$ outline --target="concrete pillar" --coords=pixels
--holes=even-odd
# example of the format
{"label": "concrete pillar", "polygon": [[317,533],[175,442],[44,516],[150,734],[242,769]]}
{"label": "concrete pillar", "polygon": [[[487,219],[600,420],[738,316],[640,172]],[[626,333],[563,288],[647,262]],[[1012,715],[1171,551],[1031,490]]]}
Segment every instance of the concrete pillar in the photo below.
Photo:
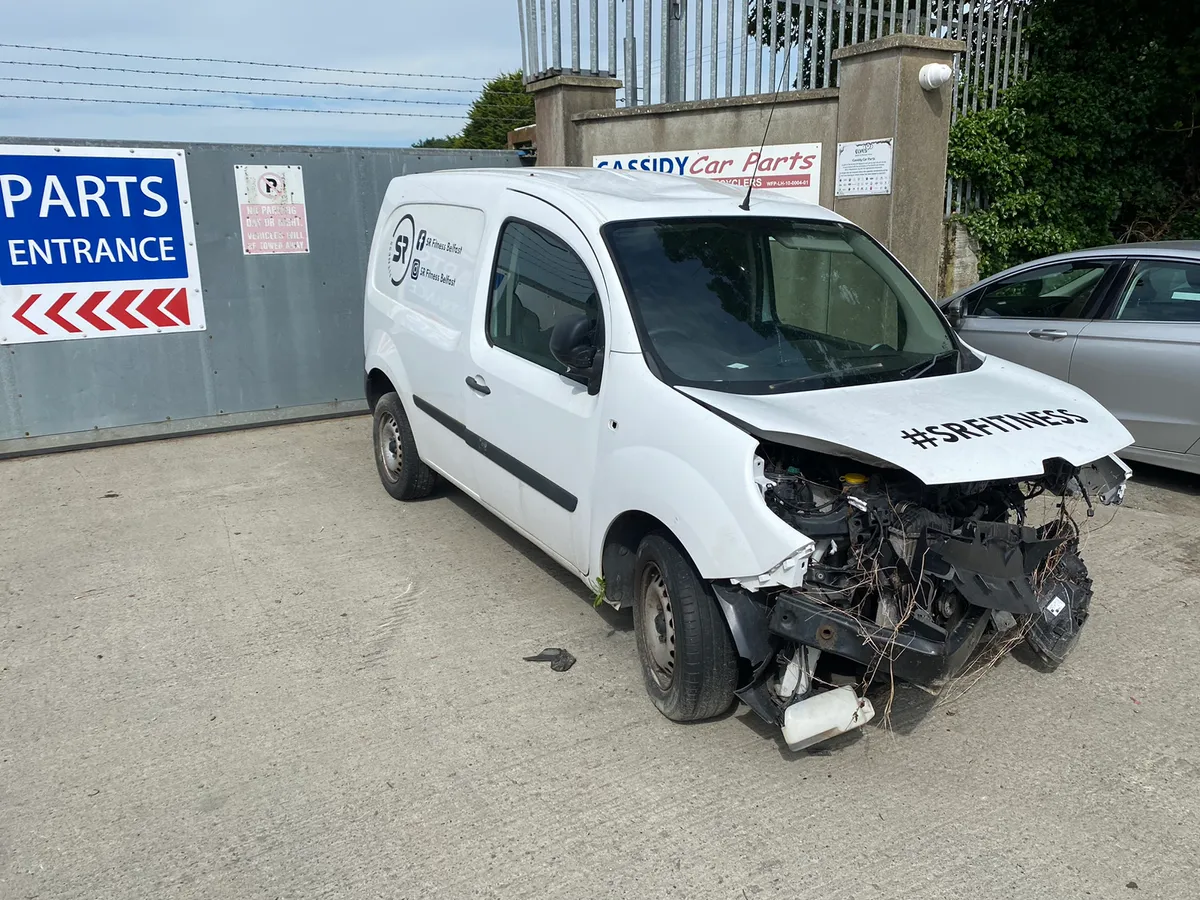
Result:
{"label": "concrete pillar", "polygon": [[980,247],[978,242],[960,221],[952,220],[946,223],[944,241],[944,256],[940,296],[947,296],[979,282],[979,265]]}
{"label": "concrete pillar", "polygon": [[894,137],[893,154],[892,194],[835,198],[834,209],[882,241],[930,292],[937,294],[943,226],[948,135],[954,92],[953,80],[930,92],[922,89],[917,78],[922,67],[931,63],[953,64],[955,54],[966,48],[962,42],[907,34],[896,34],[836,50],[834,58],[840,61],[839,104],[837,142]]}
{"label": "concrete pillar", "polygon": [[579,135],[573,119],[576,114],[592,110],[615,109],[616,90],[623,84],[615,78],[571,75],[558,75],[527,84],[527,91],[534,95],[537,136],[537,165],[542,166],[591,166],[591,160],[582,160]]}

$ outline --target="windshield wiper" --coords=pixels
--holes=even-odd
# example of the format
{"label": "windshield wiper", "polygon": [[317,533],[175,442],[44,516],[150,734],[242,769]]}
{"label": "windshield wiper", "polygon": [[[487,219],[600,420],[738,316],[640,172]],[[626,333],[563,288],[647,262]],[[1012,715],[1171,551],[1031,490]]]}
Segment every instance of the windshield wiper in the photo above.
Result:
{"label": "windshield wiper", "polygon": [[902,370],[899,374],[902,380],[913,379],[918,378],[938,363],[947,359],[957,356],[958,350],[955,349],[934,355],[933,357]]}
{"label": "windshield wiper", "polygon": [[768,385],[768,389],[773,391],[779,388],[819,378],[839,377],[866,371],[882,368],[883,362],[876,362],[868,365],[811,374],[774,383]]}

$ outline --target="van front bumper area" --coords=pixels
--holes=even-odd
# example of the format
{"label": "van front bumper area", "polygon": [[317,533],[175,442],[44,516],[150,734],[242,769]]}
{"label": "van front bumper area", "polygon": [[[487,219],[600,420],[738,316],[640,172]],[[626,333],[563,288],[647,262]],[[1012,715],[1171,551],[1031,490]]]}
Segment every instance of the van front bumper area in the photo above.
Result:
{"label": "van front bumper area", "polygon": [[789,590],[777,595],[767,621],[769,631],[773,634],[861,664],[876,676],[890,676],[936,690],[961,670],[983,637],[991,615],[990,611],[972,605],[941,641],[921,636],[908,630],[875,625],[807,597],[801,591]]}

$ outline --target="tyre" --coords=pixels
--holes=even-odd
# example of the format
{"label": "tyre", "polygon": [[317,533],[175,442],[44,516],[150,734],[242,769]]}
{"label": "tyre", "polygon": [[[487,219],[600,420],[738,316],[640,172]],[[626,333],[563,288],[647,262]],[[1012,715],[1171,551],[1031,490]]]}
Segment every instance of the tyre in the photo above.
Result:
{"label": "tyre", "polygon": [[423,463],[419,457],[410,424],[397,393],[391,391],[379,399],[375,407],[373,432],[375,457],[380,478],[385,489],[394,499],[407,501],[419,499],[430,494],[436,484],[436,474]]}
{"label": "tyre", "polygon": [[636,639],[646,687],[653,703],[667,718],[679,722],[700,720],[725,713],[733,703],[737,676],[737,660],[725,619],[711,590],[679,547],[664,534],[654,533],[646,537],[638,548],[634,569],[634,611]]}
{"label": "tyre", "polygon": [[[1025,639],[1027,647],[1043,669],[1050,671],[1058,668],[1076,644],[1081,630],[1089,614],[1093,591],[1092,582],[1079,551],[1078,538],[1073,538],[1054,550],[1037,590],[1043,611],[1029,620]],[[1055,536],[1048,532],[1040,536]]]}

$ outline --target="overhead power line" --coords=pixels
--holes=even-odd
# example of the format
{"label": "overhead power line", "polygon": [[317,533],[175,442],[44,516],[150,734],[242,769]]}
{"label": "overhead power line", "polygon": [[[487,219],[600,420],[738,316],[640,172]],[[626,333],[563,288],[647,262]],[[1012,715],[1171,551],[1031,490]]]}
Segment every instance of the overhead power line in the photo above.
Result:
{"label": "overhead power line", "polygon": [[173,56],[141,54],[9,43],[0,43],[1,48],[78,54],[133,59],[180,62],[201,62],[234,65],[245,65],[263,67],[351,74],[376,75],[390,77],[410,77],[486,81],[492,80],[488,77],[426,73],[418,73],[357,69],[219,58],[196,57],[192,58]]}
{"label": "overhead power line", "polygon": [[[50,96],[0,93],[0,99],[136,105],[204,109],[243,110],[259,112],[283,112],[354,115],[463,120],[467,116],[435,113],[415,113],[384,110],[364,110],[300,107],[288,107],[198,103],[130,99]],[[477,117],[475,121],[486,121],[501,124],[512,124],[526,121],[527,115]]]}
{"label": "overhead power line", "polygon": [[[265,97],[278,97],[296,99],[336,100],[350,102],[467,107],[473,105],[466,101],[452,101],[331,95],[284,92],[269,92],[242,90],[226,90],[211,88],[141,85],[100,82],[28,78],[13,76],[0,76],[0,82],[12,82],[61,86],[79,86],[136,90]],[[501,103],[502,108],[516,109],[518,107]]]}
{"label": "overhead power line", "polygon": [[[263,83],[277,83],[310,86],[331,86],[375,89],[448,92],[475,95],[481,93],[479,88],[460,88],[319,80],[282,78],[278,77],[187,72],[180,71],[59,63],[4,59],[0,64],[85,71],[147,75],[155,75]],[[524,95],[524,90],[509,91],[494,89],[490,93]]]}

